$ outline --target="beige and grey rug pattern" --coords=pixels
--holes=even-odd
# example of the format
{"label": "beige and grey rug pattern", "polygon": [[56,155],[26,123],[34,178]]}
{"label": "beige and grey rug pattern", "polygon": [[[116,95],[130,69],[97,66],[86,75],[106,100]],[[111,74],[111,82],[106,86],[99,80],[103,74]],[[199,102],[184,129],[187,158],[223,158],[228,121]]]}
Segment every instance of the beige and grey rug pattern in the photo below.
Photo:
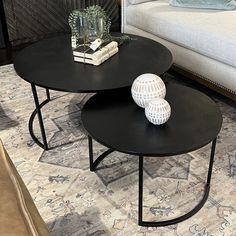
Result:
{"label": "beige and grey rug pattern", "polygon": [[[81,123],[80,114],[81,108],[92,94],[71,94],[51,91],[53,100],[42,109],[49,144],[53,149],[45,152],[34,143],[29,134],[27,125],[29,117],[34,108],[34,103],[29,84],[18,77],[15,72],[12,65],[0,67],[0,137],[3,141],[12,159],[28,188],[42,216],[54,236],[101,236],[110,235],[159,236],[236,236],[236,112],[236,108],[221,101],[217,101],[222,111],[224,120],[222,129],[218,139],[215,162],[213,170],[211,190],[209,198],[205,205],[195,216],[184,222],[167,227],[157,228],[150,228],[137,226],[138,168],[138,158],[116,152],[105,159],[101,164],[99,170],[94,173],[89,171],[87,137]],[[210,145],[199,150],[181,156],[157,158],[145,157],[144,186],[144,212],[145,220],[161,220],[173,218],[190,210],[201,199],[209,159]],[[107,149],[96,143],[94,152],[96,156]],[[44,99],[46,95],[44,89],[39,89],[40,99]],[[39,134],[39,127],[36,119],[34,124],[35,132]]]}

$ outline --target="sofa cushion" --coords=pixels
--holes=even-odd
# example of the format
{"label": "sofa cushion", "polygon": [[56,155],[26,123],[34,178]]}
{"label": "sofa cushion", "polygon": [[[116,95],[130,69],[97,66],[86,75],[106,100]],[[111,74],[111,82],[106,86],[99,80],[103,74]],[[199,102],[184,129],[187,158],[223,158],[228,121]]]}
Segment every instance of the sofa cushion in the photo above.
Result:
{"label": "sofa cushion", "polygon": [[31,197],[22,180],[15,168],[9,157],[0,140],[0,200],[0,236],[48,236],[50,235],[46,225],[43,221],[36,208]]}
{"label": "sofa cushion", "polygon": [[236,9],[236,2],[233,0],[198,0],[200,1],[192,0],[170,0],[170,5],[180,7],[196,8],[211,9],[229,10],[233,10]]}
{"label": "sofa cushion", "polygon": [[127,8],[126,20],[128,24],[133,26],[171,42],[211,58],[232,66],[236,68],[236,15],[235,11],[231,11],[209,10],[201,9],[179,8],[170,6],[168,0],[158,0],[160,1],[149,2],[136,5],[129,5]]}

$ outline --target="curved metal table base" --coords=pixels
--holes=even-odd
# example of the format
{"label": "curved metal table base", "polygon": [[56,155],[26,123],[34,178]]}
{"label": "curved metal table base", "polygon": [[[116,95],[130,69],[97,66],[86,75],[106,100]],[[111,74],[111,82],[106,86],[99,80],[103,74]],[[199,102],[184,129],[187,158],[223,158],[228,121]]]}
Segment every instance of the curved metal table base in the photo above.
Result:
{"label": "curved metal table base", "polygon": [[[41,112],[41,108],[45,105],[50,101],[51,101],[49,90],[47,88],[46,91],[47,99],[40,104],[39,101],[37,93],[36,86],[32,84],[31,85],[36,109],[35,107],[35,109],[32,113],[29,120],[28,126],[30,134],[34,142],[38,145],[45,150],[47,150],[49,149],[46,137],[46,135],[44,127],[43,120]],[[38,118],[41,132],[43,143],[39,141],[39,140],[35,135],[33,129],[33,125],[34,119],[37,114],[38,116]]]}
{"label": "curved metal table base", "polygon": [[[203,198],[201,200],[192,210],[185,214],[179,217],[172,219],[164,221],[155,222],[149,221],[143,221],[143,156],[139,156],[139,177],[138,210],[138,223],[140,226],[153,227],[161,227],[179,223],[191,217],[197,213],[204,205],[208,198],[210,190],[210,184],[213,165],[216,145],[216,140],[215,138],[212,142],[210,159],[209,163],[207,181],[205,187]],[[92,138],[88,135],[89,149],[90,170],[95,171],[97,167],[103,159],[115,150],[109,149],[103,153],[94,161],[93,160],[93,149]]]}
{"label": "curved metal table base", "polygon": [[97,158],[94,162],[93,157],[93,148],[92,139],[89,135],[88,137],[89,147],[89,157],[90,171],[96,171],[97,167],[103,159],[111,153],[115,151],[116,150],[109,149],[107,150],[98,157]]}

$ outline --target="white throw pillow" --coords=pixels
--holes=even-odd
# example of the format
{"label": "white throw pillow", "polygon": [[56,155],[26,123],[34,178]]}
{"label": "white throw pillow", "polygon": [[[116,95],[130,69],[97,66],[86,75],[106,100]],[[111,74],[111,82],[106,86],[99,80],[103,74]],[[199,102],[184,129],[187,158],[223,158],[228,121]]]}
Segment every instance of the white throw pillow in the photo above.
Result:
{"label": "white throw pillow", "polygon": [[137,4],[147,2],[152,1],[154,0],[129,0],[130,4]]}

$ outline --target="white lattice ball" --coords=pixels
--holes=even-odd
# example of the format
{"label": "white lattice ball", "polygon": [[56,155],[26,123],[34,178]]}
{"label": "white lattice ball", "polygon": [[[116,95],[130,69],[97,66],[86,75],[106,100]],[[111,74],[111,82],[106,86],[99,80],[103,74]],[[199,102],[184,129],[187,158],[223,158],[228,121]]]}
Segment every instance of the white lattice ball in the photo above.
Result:
{"label": "white lattice ball", "polygon": [[161,98],[157,98],[148,102],[148,104],[145,109],[145,114],[148,120],[152,123],[156,125],[160,125],[166,123],[168,120],[171,114],[171,108],[169,104],[165,99]]}
{"label": "white lattice ball", "polygon": [[148,74],[143,74],[136,78],[133,83],[131,89],[132,96],[136,104],[141,107],[145,108],[148,102],[149,101],[155,98],[159,97],[164,98],[166,94],[166,88],[164,83],[160,77],[154,74],[146,73]]}

